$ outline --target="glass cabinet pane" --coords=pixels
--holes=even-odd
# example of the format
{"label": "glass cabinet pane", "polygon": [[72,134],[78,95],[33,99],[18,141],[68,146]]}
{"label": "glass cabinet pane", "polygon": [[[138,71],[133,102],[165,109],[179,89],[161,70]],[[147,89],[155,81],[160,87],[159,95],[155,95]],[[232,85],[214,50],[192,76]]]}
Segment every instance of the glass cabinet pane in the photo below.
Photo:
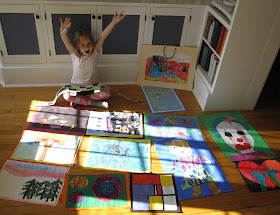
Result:
{"label": "glass cabinet pane", "polygon": [[[103,54],[137,54],[138,38],[139,29],[140,15],[127,15],[121,22],[117,24],[111,33],[107,38],[106,41],[103,46]],[[103,31],[111,22],[113,17],[113,15],[102,15],[102,27]]]}
{"label": "glass cabinet pane", "polygon": [[2,28],[3,33],[8,55],[40,55],[38,40],[34,14],[32,13],[0,13],[0,17]]}
{"label": "glass cabinet pane", "polygon": [[183,16],[162,16],[156,15],[155,18],[154,23],[155,21],[152,43],[154,45],[169,45],[180,46],[181,39],[184,23],[185,17]]}
{"label": "glass cabinet pane", "polygon": [[71,27],[69,31],[68,30],[68,35],[71,42],[73,43],[73,40],[75,32],[82,29],[92,32],[91,29],[91,14],[52,14],[52,18],[53,32],[55,47],[56,55],[68,55],[69,53],[64,44],[61,38],[60,33],[60,17],[64,21],[67,16],[71,19]]}

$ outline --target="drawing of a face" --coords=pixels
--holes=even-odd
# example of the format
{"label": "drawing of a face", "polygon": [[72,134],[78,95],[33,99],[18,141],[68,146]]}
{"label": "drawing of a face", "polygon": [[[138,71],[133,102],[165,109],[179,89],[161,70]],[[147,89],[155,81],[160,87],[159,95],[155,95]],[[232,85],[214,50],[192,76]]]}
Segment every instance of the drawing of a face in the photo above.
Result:
{"label": "drawing of a face", "polygon": [[168,142],[164,143],[168,146],[171,153],[179,157],[183,157],[192,154],[192,152],[191,148],[188,143],[188,140],[186,139],[183,140],[175,139],[170,142],[170,143]]}
{"label": "drawing of a face", "polygon": [[219,133],[225,142],[231,147],[237,150],[242,154],[254,152],[254,140],[253,138],[241,124],[235,122],[229,121],[222,121],[222,122],[218,124],[216,128]]}

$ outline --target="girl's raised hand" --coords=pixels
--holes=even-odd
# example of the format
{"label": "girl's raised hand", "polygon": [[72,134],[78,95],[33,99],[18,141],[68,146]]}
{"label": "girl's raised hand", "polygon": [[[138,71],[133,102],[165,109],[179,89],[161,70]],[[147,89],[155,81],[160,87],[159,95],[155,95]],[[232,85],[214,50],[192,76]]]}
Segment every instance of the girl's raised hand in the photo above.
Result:
{"label": "girl's raised hand", "polygon": [[71,23],[70,18],[67,17],[64,22],[63,22],[61,18],[60,19],[61,26],[60,27],[60,33],[63,34],[67,34],[67,33],[71,26]]}
{"label": "girl's raised hand", "polygon": [[126,15],[125,13],[123,16],[124,11],[122,11],[119,15],[118,12],[115,13],[113,18],[112,22],[115,24],[119,23]]}

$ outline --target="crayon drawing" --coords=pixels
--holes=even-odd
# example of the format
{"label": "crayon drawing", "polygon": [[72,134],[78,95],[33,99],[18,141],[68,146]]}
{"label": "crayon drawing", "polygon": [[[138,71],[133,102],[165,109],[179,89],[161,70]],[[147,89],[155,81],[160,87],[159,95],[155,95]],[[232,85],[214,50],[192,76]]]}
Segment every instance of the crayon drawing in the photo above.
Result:
{"label": "crayon drawing", "polygon": [[84,163],[84,167],[96,168],[118,170],[136,172],[150,172],[151,168],[151,159],[150,153],[151,147],[151,143],[149,140],[133,139],[126,139],[100,138],[96,138],[90,137],[88,143],[87,151],[85,157]]}
{"label": "crayon drawing", "polygon": [[6,199],[18,201],[23,201],[32,203],[43,204],[54,206],[56,205],[60,195],[63,186],[65,175],[70,169],[67,167],[60,167],[41,164],[37,164],[17,161],[8,160],[3,167],[0,174],[0,197]]}
{"label": "crayon drawing", "polygon": [[173,112],[186,111],[186,110],[183,104],[173,89],[166,88],[162,88],[146,86],[142,86],[142,90],[144,94],[149,106],[152,113],[160,113]]}
{"label": "crayon drawing", "polygon": [[197,117],[189,117],[177,116],[161,115],[145,114],[144,117],[144,128],[145,138],[148,139],[153,140],[157,140],[163,138],[178,137],[196,135],[201,134],[200,128]]}
{"label": "crayon drawing", "polygon": [[81,137],[69,135],[51,133],[35,131],[25,130],[20,140],[12,154],[10,159],[27,161],[45,163],[55,164],[69,166],[73,166],[79,147],[81,141]]}

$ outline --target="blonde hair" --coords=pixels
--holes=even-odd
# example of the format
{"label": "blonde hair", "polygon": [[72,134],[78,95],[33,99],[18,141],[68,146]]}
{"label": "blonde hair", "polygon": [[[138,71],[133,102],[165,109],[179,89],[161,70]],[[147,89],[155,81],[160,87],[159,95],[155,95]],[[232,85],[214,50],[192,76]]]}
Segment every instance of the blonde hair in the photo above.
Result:
{"label": "blonde hair", "polygon": [[75,55],[79,57],[81,57],[82,54],[78,46],[79,42],[80,42],[80,38],[81,36],[85,36],[89,37],[89,38],[94,45],[95,43],[95,42],[90,32],[86,30],[82,29],[80,30],[75,32],[74,37],[73,43],[75,50]]}

